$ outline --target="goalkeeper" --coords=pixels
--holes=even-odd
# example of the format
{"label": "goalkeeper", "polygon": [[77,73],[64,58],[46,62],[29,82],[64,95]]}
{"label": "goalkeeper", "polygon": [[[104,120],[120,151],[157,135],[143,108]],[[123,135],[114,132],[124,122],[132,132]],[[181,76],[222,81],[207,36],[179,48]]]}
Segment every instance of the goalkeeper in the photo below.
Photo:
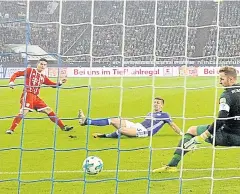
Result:
{"label": "goalkeeper", "polygon": [[184,136],[183,143],[184,152],[181,147],[182,143],[182,140],[180,141],[172,159],[167,165],[157,169],[153,170],[153,172],[162,172],[166,171],[171,172],[177,171],[177,164],[181,161],[182,151],[184,156],[189,150],[195,149],[197,143],[201,143],[206,142],[210,143],[216,146],[240,146],[240,84],[237,84],[237,71],[234,67],[227,66],[220,68],[219,73],[220,83],[225,89],[221,96],[219,102],[219,108],[218,119],[210,125],[206,125],[194,126],[190,127]]}
{"label": "goalkeeper", "polygon": [[170,125],[171,127],[177,134],[182,135],[182,133],[179,127],[173,122],[168,113],[164,112],[162,112],[162,110],[164,103],[164,99],[160,98],[161,97],[156,97],[154,100],[154,111],[153,113],[149,113],[143,122],[139,123],[134,123],[127,120],[122,119],[118,118],[112,118],[94,119],[86,118],[83,113],[81,109],[79,112],[79,121],[80,125],[84,126],[86,125],[105,126],[110,125],[114,126],[117,130],[112,133],[106,134],[97,133],[93,134],[94,139],[95,138],[118,138],[121,134],[126,136],[129,137],[145,137],[153,135],[157,133],[166,123]]}

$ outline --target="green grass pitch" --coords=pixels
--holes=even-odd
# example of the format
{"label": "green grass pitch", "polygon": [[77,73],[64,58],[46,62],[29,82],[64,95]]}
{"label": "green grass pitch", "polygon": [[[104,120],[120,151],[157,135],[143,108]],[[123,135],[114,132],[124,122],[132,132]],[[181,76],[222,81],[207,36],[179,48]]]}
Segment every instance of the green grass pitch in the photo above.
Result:
{"label": "green grass pitch", "polygon": [[[150,138],[122,138],[119,143],[117,139],[95,139],[90,135],[95,132],[110,132],[114,130],[111,126],[103,127],[79,127],[77,120],[65,120],[66,124],[75,126],[72,132],[62,132],[47,119],[24,120],[24,133],[20,124],[16,130],[15,134],[6,136],[5,131],[11,125],[12,119],[0,119],[0,148],[19,148],[21,144],[24,151],[17,149],[0,151],[0,193],[9,194],[14,194],[18,192],[19,180],[21,180],[20,189],[20,194],[47,194],[51,192],[58,194],[78,194],[84,192],[84,177],[86,182],[85,189],[85,194],[115,194],[117,184],[119,194],[144,194],[148,192],[148,185],[150,194],[175,194],[179,193],[188,194],[209,194],[212,182],[211,175],[214,179],[213,194],[234,194],[239,193],[240,173],[239,169],[240,163],[239,148],[227,149],[216,149],[214,161],[215,172],[211,171],[213,160],[213,148],[209,145],[204,145],[205,149],[200,149],[188,154],[184,157],[183,164],[184,171],[170,174],[149,174],[148,170],[150,155],[152,160],[151,168],[156,168],[165,164],[171,159],[174,149],[181,137],[174,133],[167,125],[152,139],[152,153],[148,147],[150,143]],[[82,108],[86,113],[90,104],[90,116],[94,118],[119,116],[120,98],[122,94],[122,117],[132,118],[146,115],[151,109],[151,101],[153,96],[162,96],[165,100],[164,111],[169,112],[177,124],[186,131],[189,126],[210,123],[214,120],[203,116],[213,116],[216,100],[223,89],[215,89],[215,78],[198,78],[191,77],[186,79],[169,77],[170,78],[156,78],[154,83],[157,87],[154,94],[152,88],[152,78],[123,78],[123,91],[120,86],[121,78],[92,78],[91,100],[89,105],[89,88],[60,89],[58,94],[57,89],[47,88],[41,88],[41,96],[53,109],[58,111],[59,116],[66,119],[77,117],[78,109]],[[18,113],[19,103],[22,87],[18,87],[13,90],[6,87],[0,87],[0,117],[12,116]],[[86,156],[86,149],[77,149],[70,151],[58,151],[62,149],[86,148],[90,149],[88,155],[97,155],[104,161],[104,171],[95,176],[84,176],[82,172],[82,163]],[[84,85],[88,84],[88,79],[68,79],[67,87]],[[35,112],[28,114],[27,118],[38,118],[46,116]],[[8,80],[0,80],[0,86],[8,85]],[[183,110],[184,94],[186,94],[185,112]],[[19,175],[20,156],[22,156],[21,165],[21,174]],[[77,135],[76,139],[70,139],[68,135]],[[184,92],[184,81],[189,89]],[[119,173],[116,172],[119,155]],[[36,151],[28,151],[41,148],[49,148]],[[144,149],[130,151],[126,150],[140,148]],[[140,118],[136,118],[132,121],[140,121]],[[96,149],[106,149],[103,151],[96,151]],[[59,93],[59,101],[55,100]],[[183,120],[183,112],[185,118],[193,118]],[[118,144],[121,151],[117,152]],[[54,164],[54,173],[51,172]],[[105,87],[106,86],[118,86],[116,87]],[[55,153],[53,148],[58,149]],[[18,80],[19,84],[23,80]]]}

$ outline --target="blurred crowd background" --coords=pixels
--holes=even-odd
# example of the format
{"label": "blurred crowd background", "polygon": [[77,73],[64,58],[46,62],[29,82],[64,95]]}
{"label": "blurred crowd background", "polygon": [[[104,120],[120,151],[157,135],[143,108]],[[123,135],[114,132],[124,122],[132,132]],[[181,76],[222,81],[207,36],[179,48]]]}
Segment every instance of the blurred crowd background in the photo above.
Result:
{"label": "blurred crowd background", "polygon": [[219,5],[213,1],[177,1],[127,1],[125,5],[123,1],[95,1],[92,7],[92,1],[63,1],[61,11],[59,1],[30,1],[29,8],[29,24],[26,14],[27,4],[23,1],[0,1],[0,64],[17,65],[22,65],[22,57],[18,54],[9,54],[8,44],[26,44],[27,40],[32,45],[37,45],[49,54],[60,53],[62,57],[62,61],[65,66],[113,66],[122,66],[123,55],[124,57],[124,66],[153,66],[154,62],[156,66],[163,65],[167,65],[176,66],[184,64],[187,60],[191,61],[191,65],[204,66],[215,64],[216,60],[220,65],[225,63],[232,63],[238,66],[238,56],[240,56],[240,1],[221,1]]}

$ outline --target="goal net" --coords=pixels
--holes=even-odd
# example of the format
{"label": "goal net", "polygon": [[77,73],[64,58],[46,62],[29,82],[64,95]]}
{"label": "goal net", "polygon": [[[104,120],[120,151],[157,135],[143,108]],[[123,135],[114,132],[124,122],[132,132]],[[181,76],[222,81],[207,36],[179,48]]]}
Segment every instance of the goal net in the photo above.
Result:
{"label": "goal net", "polygon": [[[113,1],[83,0],[74,1],[66,0],[39,1],[33,0],[12,1],[0,0],[0,7],[0,123],[0,193],[80,193],[93,194],[114,193],[118,194],[129,193],[136,194],[171,193],[238,193],[240,176],[239,169],[239,148],[214,147],[207,144],[202,145],[192,153],[188,153],[179,164],[177,173],[152,173],[152,169],[160,167],[170,161],[181,137],[166,125],[153,137],[141,138],[128,138],[123,136],[116,138],[96,139],[92,137],[92,133],[112,133],[115,129],[111,126],[102,127],[90,126],[80,126],[78,122],[78,110],[82,109],[87,117],[94,118],[125,118],[133,122],[142,122],[147,114],[153,111],[154,97],[162,97],[165,101],[163,111],[169,113],[176,124],[185,132],[190,126],[197,125],[211,124],[217,116],[218,98],[223,89],[218,86],[217,70],[219,66],[234,65],[239,72],[240,8],[240,1],[197,1],[181,0],[157,1],[145,0],[140,1],[120,0]],[[54,89],[43,86],[41,96],[65,124],[74,126],[74,131],[63,132],[43,114],[34,112],[25,116],[13,135],[4,134],[19,111],[19,101],[24,85],[24,79],[17,79],[14,91],[8,88],[9,79],[13,73],[31,67],[35,67],[38,60],[43,57],[48,60],[48,67],[45,73],[51,79],[57,81],[64,77],[68,79],[67,83]],[[94,176],[87,175],[82,169],[82,163],[87,156],[99,156],[103,161],[104,167],[102,172]]]}

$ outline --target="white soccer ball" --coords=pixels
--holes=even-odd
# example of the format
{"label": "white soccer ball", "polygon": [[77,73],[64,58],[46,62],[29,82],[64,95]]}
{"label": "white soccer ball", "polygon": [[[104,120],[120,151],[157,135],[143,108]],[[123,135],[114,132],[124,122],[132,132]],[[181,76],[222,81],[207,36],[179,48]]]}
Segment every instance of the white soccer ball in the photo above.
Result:
{"label": "white soccer ball", "polygon": [[86,173],[91,175],[95,175],[102,171],[103,167],[103,161],[98,157],[94,156],[90,156],[88,157],[84,160],[83,164],[82,168],[83,166],[84,173],[86,170]]}

